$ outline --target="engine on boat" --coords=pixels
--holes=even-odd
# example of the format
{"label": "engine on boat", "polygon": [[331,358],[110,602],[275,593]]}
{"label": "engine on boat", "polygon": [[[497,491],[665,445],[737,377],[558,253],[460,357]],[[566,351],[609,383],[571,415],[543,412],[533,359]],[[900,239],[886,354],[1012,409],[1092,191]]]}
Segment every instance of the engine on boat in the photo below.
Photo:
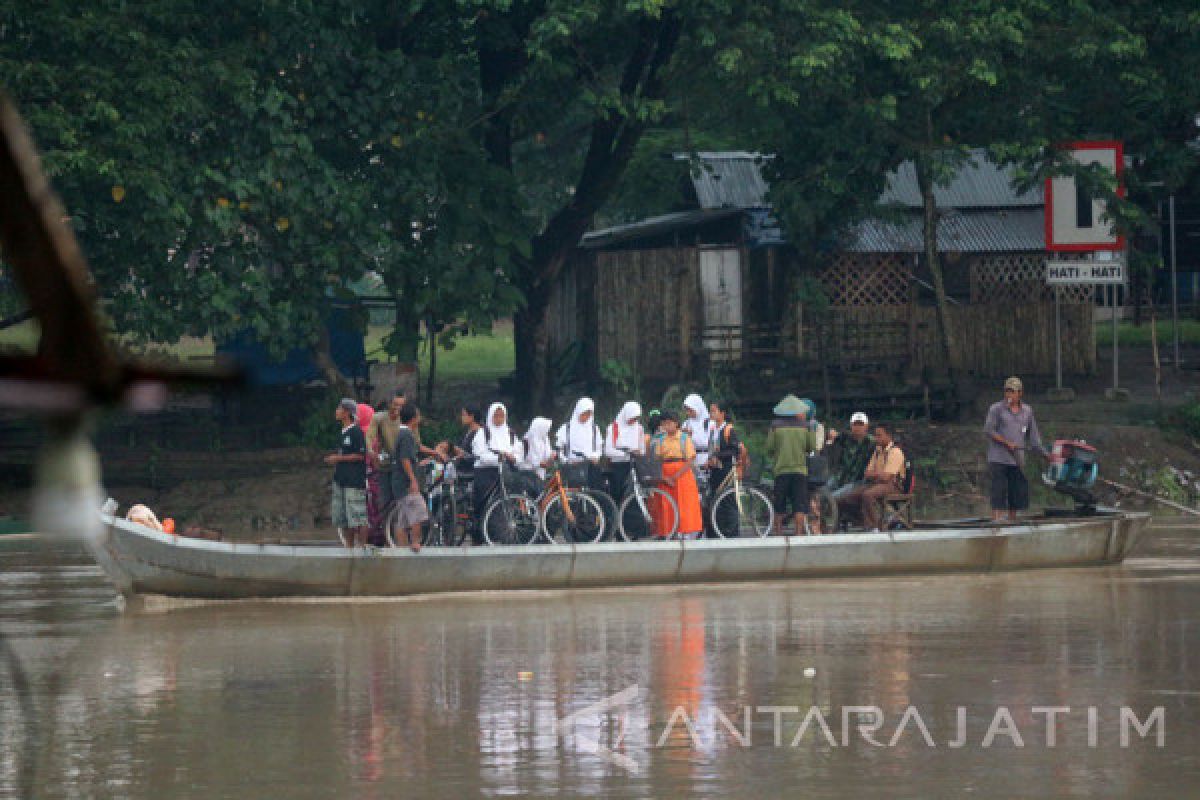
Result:
{"label": "engine on boat", "polygon": [[1095,447],[1082,440],[1059,439],[1054,442],[1050,454],[1049,463],[1042,476],[1043,482],[1076,501],[1076,513],[1095,513],[1096,500],[1092,490],[1098,475],[1098,455]]}

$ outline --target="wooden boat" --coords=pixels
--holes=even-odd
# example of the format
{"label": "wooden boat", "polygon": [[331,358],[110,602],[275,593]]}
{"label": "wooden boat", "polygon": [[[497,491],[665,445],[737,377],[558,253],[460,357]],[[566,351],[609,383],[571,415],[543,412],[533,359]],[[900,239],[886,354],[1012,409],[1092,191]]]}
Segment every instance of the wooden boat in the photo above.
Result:
{"label": "wooden boat", "polygon": [[417,554],[407,550],[271,544],[238,544],[186,538],[156,532],[126,521],[106,516],[104,531],[87,546],[121,595],[161,595],[198,598],[335,597],[395,596],[442,592],[582,588],[638,585],[991,571],[1118,564],[1128,555],[1148,525],[1150,514],[1102,511],[1090,517],[1040,518],[1008,526],[966,521],[906,532],[837,534],[812,537],[446,548],[425,548]]}

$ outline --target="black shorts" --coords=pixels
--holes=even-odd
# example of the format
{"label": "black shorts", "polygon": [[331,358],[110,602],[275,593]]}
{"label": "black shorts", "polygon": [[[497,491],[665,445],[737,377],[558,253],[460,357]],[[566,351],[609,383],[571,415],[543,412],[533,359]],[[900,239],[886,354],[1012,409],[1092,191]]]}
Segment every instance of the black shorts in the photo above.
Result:
{"label": "black shorts", "polygon": [[990,493],[991,508],[996,511],[1023,511],[1029,507],[1029,483],[1020,467],[989,462],[990,480],[991,480]]}
{"label": "black shorts", "polygon": [[773,497],[776,514],[786,514],[789,502],[793,513],[809,513],[809,500],[807,475],[796,473],[788,473],[775,476]]}

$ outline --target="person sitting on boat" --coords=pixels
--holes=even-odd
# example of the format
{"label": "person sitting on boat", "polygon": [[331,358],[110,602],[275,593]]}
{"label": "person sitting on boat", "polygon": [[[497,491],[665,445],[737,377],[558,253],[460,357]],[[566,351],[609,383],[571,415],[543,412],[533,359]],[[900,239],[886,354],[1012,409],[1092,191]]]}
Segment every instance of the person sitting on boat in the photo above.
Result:
{"label": "person sitting on boat", "polygon": [[552,467],[557,459],[557,455],[549,439],[549,433],[552,426],[552,420],[544,417],[535,417],[524,437],[524,455],[519,465],[521,469],[531,471],[539,481],[545,481],[547,474],[547,470]]}
{"label": "person sitting on boat", "polygon": [[774,502],[775,508],[774,535],[782,535],[783,518],[790,508],[793,515],[796,535],[804,533],[804,520],[809,508],[807,457],[816,447],[815,436],[807,421],[808,408],[799,398],[789,394],[774,407],[773,412],[776,417],[767,436],[766,453],[774,459]]}
{"label": "person sitting on boat", "polygon": [[684,401],[684,412],[686,416],[682,423],[682,429],[687,432],[694,442],[697,451],[696,466],[702,470],[706,468],[709,455],[708,449],[713,425],[708,409],[702,398],[699,394],[689,394]]}
{"label": "person sitting on boat", "polygon": [[881,523],[883,497],[898,490],[905,468],[905,457],[900,447],[895,444],[891,430],[887,424],[880,422],[875,425],[875,447],[864,473],[864,482],[838,499],[839,509],[846,512],[857,512],[860,516],[865,530],[878,533]]}
{"label": "person sitting on boat", "polygon": [[859,411],[852,414],[850,418],[850,429],[846,434],[839,433],[836,429],[829,432],[827,441],[835,457],[832,467],[830,480],[826,485],[835,499],[840,499],[862,484],[867,465],[874,451],[875,444],[869,434],[869,418],[864,412]]}
{"label": "person sitting on boat", "polygon": [[596,468],[602,455],[603,440],[594,420],[594,402],[585,396],[577,401],[571,419],[558,428],[556,435],[556,444],[564,465],[564,479],[573,488],[602,488],[599,484],[599,472]]}
{"label": "person sitting on boat", "polygon": [[604,452],[611,466],[609,488],[611,496],[619,502],[625,495],[628,490],[628,483],[632,468],[631,455],[642,455],[646,453],[645,432],[640,421],[642,410],[639,403],[631,401],[625,403],[614,421],[605,432],[604,441]]}
{"label": "person sitting on boat", "polygon": [[349,547],[366,545],[368,525],[366,506],[366,437],[357,423],[358,403],[350,398],[342,398],[335,412],[335,418],[342,427],[338,441],[337,452],[326,456],[325,463],[334,467],[331,508],[333,525],[344,534],[344,543]]}
{"label": "person sitting on boat", "polygon": [[[663,480],[660,487],[674,498],[679,508],[679,520],[677,537],[683,539],[698,539],[703,529],[703,518],[698,487],[695,476],[696,449],[691,436],[682,429],[675,413],[668,410],[662,414],[660,423],[661,429],[651,440],[649,452],[662,461]],[[665,515],[652,515],[654,522],[654,536],[664,538],[671,534],[665,527]]]}

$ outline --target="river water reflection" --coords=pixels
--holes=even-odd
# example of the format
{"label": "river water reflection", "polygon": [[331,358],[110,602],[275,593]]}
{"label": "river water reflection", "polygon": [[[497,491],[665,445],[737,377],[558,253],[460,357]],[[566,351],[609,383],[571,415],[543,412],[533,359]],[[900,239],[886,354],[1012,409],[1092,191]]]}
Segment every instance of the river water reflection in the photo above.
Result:
{"label": "river water reflection", "polygon": [[[1010,574],[570,593],[531,593],[359,603],[232,603],[119,615],[99,573],[79,554],[14,540],[0,545],[0,624],[9,657],[0,651],[0,797],[354,798],[504,796],[725,797],[1197,797],[1200,782],[1200,531],[1163,531],[1123,568]],[[636,685],[618,706],[557,727],[555,722]],[[1143,725],[1160,706],[1161,721],[1121,745],[1121,707]],[[854,729],[873,714],[845,709],[877,705],[885,716],[872,745]],[[1061,707],[1049,747],[1045,714],[1034,707]],[[805,715],[811,724],[794,743]]]}

